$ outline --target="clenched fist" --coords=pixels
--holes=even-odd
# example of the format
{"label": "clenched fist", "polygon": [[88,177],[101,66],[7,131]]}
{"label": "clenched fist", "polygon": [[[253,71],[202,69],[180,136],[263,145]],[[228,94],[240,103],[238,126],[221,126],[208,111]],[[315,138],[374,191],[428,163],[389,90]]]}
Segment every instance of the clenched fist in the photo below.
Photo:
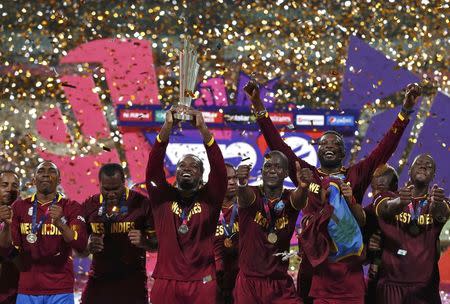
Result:
{"label": "clenched fist", "polygon": [[243,186],[248,184],[251,168],[249,165],[240,165],[237,170],[236,175],[236,176],[238,180],[238,185]]}
{"label": "clenched fist", "polygon": [[142,246],[144,242],[144,238],[142,232],[139,230],[130,230],[128,234],[129,239],[132,244],[138,247],[142,247]]}
{"label": "clenched fist", "polygon": [[1,221],[5,222],[10,223],[12,218],[12,211],[10,206],[4,205],[0,205],[0,223]]}
{"label": "clenched fist", "polygon": [[411,186],[404,187],[399,190],[399,195],[401,204],[404,206],[406,206],[410,204],[412,200],[412,191],[414,186],[413,185],[409,185]]}
{"label": "clenched fist", "polygon": [[419,97],[422,93],[422,89],[420,85],[416,83],[412,83],[407,86],[404,100],[403,104],[403,108],[408,111],[413,109],[413,108],[416,104]]}
{"label": "clenched fist", "polygon": [[103,241],[104,235],[102,234],[93,234],[89,237],[88,244],[88,249],[90,253],[97,253],[102,251],[104,247]]}
{"label": "clenched fist", "polygon": [[313,178],[313,173],[311,169],[307,168],[301,168],[300,164],[297,160],[296,164],[296,168],[297,182],[300,187],[305,188],[312,182]]}

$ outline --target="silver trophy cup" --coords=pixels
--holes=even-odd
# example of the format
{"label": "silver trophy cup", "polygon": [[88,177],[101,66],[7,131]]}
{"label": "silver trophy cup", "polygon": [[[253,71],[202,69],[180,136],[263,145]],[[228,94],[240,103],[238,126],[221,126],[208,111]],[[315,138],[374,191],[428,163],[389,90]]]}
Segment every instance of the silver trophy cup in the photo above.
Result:
{"label": "silver trophy cup", "polygon": [[199,64],[197,63],[198,55],[193,45],[186,40],[184,40],[184,45],[183,50],[179,52],[180,58],[180,81],[179,86],[180,92],[178,105],[180,106],[176,113],[174,113],[174,118],[179,120],[186,121],[193,120],[193,116],[182,110],[186,108],[186,112],[190,108],[195,89],[196,82],[199,69]]}

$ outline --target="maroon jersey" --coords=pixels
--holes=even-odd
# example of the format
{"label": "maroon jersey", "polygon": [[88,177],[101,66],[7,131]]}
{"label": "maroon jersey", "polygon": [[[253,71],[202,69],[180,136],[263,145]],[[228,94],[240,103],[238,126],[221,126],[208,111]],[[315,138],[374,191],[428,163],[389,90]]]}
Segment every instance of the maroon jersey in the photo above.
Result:
{"label": "maroon jersey", "polygon": [[182,223],[181,219],[182,211],[181,198],[178,189],[166,182],[163,163],[168,142],[162,143],[157,139],[150,153],[147,169],[146,182],[155,222],[155,228],[158,241],[158,257],[153,277],[163,279],[185,281],[208,281],[215,278],[214,253],[214,236],[222,202],[226,193],[227,183],[227,176],[226,169],[220,149],[214,140],[209,144],[205,144],[207,154],[211,169],[207,183],[199,190],[193,203],[187,215],[187,225],[189,229],[186,234],[179,234],[178,229]]}
{"label": "maroon jersey", "polygon": [[11,229],[13,244],[19,251],[21,263],[21,269],[18,289],[18,293],[33,295],[47,295],[73,292],[74,276],[72,258],[72,249],[81,252],[85,250],[87,243],[87,239],[85,221],[81,212],[81,207],[79,203],[67,199],[58,194],[59,198],[55,203],[63,208],[63,213],[68,225],[75,231],[75,238],[70,242],[64,241],[61,233],[57,227],[53,225],[50,216],[45,216],[51,203],[42,204],[38,203],[36,219],[38,223],[42,217],[45,219],[41,227],[37,232],[37,241],[34,243],[29,243],[26,239],[27,235],[32,231],[32,223],[33,205],[35,194],[30,198],[16,201],[12,206],[13,215]]}
{"label": "maroon jersey", "polygon": [[129,230],[140,230],[144,232],[153,232],[153,220],[149,200],[141,194],[135,191],[126,189],[126,197],[124,202],[125,212],[121,212],[115,217],[109,219],[99,210],[103,203],[103,198],[101,194],[94,195],[87,199],[83,204],[83,212],[88,228],[88,234],[104,234],[104,248],[101,252],[93,254],[93,257],[90,272],[90,276],[95,277],[110,278],[114,277],[118,278],[129,274],[142,273],[146,278],[146,254],[145,250],[132,245],[128,237]]}
{"label": "maroon jersey", "polygon": [[[430,211],[430,205],[425,196],[418,198],[414,198],[412,202],[415,208],[412,212],[407,205],[400,214],[396,215],[393,219],[388,220],[378,217],[379,225],[383,235],[383,242],[382,265],[379,274],[379,283],[398,283],[431,284],[438,280],[437,266],[439,254],[437,243],[444,224],[434,221]],[[381,193],[375,197],[373,204],[378,216],[378,211],[377,207],[384,201],[396,196],[396,194],[390,193]],[[415,212],[417,212],[418,217],[416,221],[419,229],[417,235],[410,232]]]}
{"label": "maroon jersey", "polygon": [[[333,263],[326,261],[319,267],[314,269],[314,272],[310,295],[314,297],[348,297],[364,295],[364,286],[361,259],[350,258],[350,261],[341,261]],[[373,173],[379,165],[386,163],[397,147],[399,141],[409,121],[408,119],[399,114],[392,126],[369,156],[355,164],[347,168],[342,168],[340,174],[346,182],[350,182],[356,202],[361,203],[365,192],[370,183]],[[297,184],[296,173],[296,160],[300,162],[301,167],[313,170],[313,180],[309,187],[308,202],[307,206],[303,210],[303,215],[307,217],[311,217],[309,224],[316,218],[320,216],[321,211],[324,207],[321,202],[320,194],[321,184],[321,178],[326,175],[318,169],[296,156],[292,150],[283,140],[267,114],[266,117],[259,118],[257,120],[266,141],[271,150],[278,150],[284,153],[287,157],[289,161],[289,175],[294,184]],[[309,247],[316,247],[312,245]]]}
{"label": "maroon jersey", "polygon": [[[219,271],[227,271],[226,272],[235,270],[238,266],[239,235],[238,213],[237,206],[234,204],[228,207],[222,207],[218,223],[216,229],[214,244],[214,249],[216,264],[216,270]],[[230,222],[233,212],[233,208],[236,208],[233,226]],[[229,243],[231,247],[224,246]],[[222,224],[224,220],[226,227]],[[223,215],[223,221],[222,220]]]}
{"label": "maroon jersey", "polygon": [[[264,208],[264,199],[259,187],[252,186],[251,188],[254,192],[256,197],[254,202],[250,206],[243,208],[239,208],[240,222],[240,252],[239,263],[240,273],[247,277],[257,277],[273,279],[286,279],[289,262],[290,260],[282,261],[282,255],[274,256],[279,253],[289,252],[291,238],[293,234],[299,211],[292,206],[290,200],[291,190],[284,190],[281,197],[284,204],[284,209],[271,220],[275,224],[270,224]],[[277,236],[277,241],[273,244],[268,241],[269,229],[270,225],[274,225],[274,231]],[[277,205],[278,201],[272,203]]]}
{"label": "maroon jersey", "polygon": [[[0,303],[15,303],[15,297],[17,294],[17,289],[19,277],[19,272],[17,268],[11,259],[15,256],[15,251],[13,247],[8,248],[0,248]],[[0,232],[3,228],[3,226],[0,222]]]}

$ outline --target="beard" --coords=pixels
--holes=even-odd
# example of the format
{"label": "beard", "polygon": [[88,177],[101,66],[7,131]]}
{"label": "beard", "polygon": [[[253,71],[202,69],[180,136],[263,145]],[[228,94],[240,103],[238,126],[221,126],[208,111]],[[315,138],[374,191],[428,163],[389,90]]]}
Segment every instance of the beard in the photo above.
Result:
{"label": "beard", "polygon": [[177,183],[180,189],[185,190],[194,190],[197,186],[199,183],[200,182],[190,181],[183,181],[183,180],[179,182],[177,180]]}
{"label": "beard", "polygon": [[331,168],[336,168],[341,167],[342,163],[342,161],[337,159],[332,160],[328,160],[323,157],[324,156],[319,156],[319,160],[320,164],[322,167]]}

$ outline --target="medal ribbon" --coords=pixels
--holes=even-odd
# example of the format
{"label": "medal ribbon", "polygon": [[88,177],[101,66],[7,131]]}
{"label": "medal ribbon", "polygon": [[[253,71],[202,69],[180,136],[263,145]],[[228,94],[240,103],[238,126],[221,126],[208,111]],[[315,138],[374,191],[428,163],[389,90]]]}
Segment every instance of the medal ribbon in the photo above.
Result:
{"label": "medal ribbon", "polygon": [[182,210],[182,212],[180,216],[182,224],[187,225],[187,221],[188,215],[193,206],[194,206],[195,202],[194,203],[187,207],[184,207]]}
{"label": "medal ribbon", "polygon": [[275,219],[276,215],[274,213],[274,208],[269,206],[270,202],[269,199],[264,196],[263,197],[263,202],[265,214],[268,221],[268,229],[270,233],[274,231],[275,225]]}
{"label": "medal ribbon", "polygon": [[220,213],[220,220],[224,229],[225,234],[228,238],[231,235],[232,231],[236,216],[238,212],[238,208],[237,204],[234,204],[233,206],[232,213],[230,219],[230,221],[228,227],[230,227],[230,230],[227,229],[227,224],[224,215],[222,211]]}
{"label": "medal ribbon", "polygon": [[[126,205],[126,191],[125,191],[120,201],[119,202],[119,213],[122,215],[127,213],[128,212],[128,208]],[[103,199],[101,207],[100,206],[101,210],[100,215],[105,219],[103,220],[110,219],[114,216],[112,216],[108,218],[107,215],[107,200],[105,199]]]}
{"label": "medal ribbon", "polygon": [[[32,223],[32,233],[35,234],[37,233],[43,224],[46,220],[48,216],[48,212],[47,212],[42,216],[41,217],[39,223],[36,223],[37,219],[37,210],[38,202],[37,195],[35,195],[35,198],[33,204]],[[56,203],[60,196],[60,195],[58,192],[48,208],[50,208]]]}
{"label": "medal ribbon", "polygon": [[180,216],[182,223],[182,225],[186,225],[187,223],[187,217],[189,212],[189,208],[183,208],[182,212]]}
{"label": "medal ribbon", "polygon": [[416,209],[415,210],[412,201],[408,206],[411,217],[411,221],[417,221],[421,213],[423,207],[426,205],[427,201],[426,199],[424,200],[422,200],[418,205]]}

